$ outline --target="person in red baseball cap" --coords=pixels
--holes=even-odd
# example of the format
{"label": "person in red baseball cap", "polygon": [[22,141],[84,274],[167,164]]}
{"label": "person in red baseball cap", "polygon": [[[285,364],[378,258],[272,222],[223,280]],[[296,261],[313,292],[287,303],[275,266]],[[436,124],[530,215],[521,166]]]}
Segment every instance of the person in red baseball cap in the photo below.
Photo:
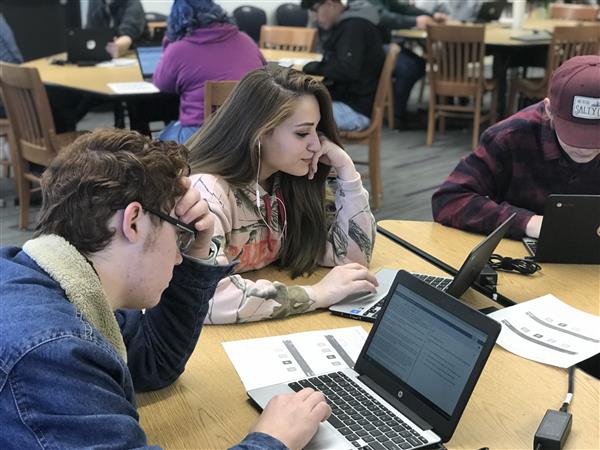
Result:
{"label": "person in red baseball cap", "polygon": [[524,236],[539,237],[545,201],[549,194],[600,194],[600,54],[572,57],[561,65],[552,75],[547,98],[520,111],[486,130],[481,137],[479,145],[474,152],[462,159],[432,198],[432,208],[435,221],[457,228],[488,234],[513,213],[518,213],[507,235],[518,239]]}

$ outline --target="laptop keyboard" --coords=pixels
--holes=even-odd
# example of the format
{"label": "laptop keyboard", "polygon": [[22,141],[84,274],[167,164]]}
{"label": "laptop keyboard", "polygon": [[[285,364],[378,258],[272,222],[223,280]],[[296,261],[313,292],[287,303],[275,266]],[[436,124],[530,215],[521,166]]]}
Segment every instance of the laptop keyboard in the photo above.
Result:
{"label": "laptop keyboard", "polygon": [[[414,273],[410,273],[414,276],[436,288],[442,291],[446,291],[448,287],[454,279],[451,278],[428,275],[426,274]],[[383,306],[385,299],[382,299],[366,311],[364,312],[363,317],[376,318],[379,312]]]}
{"label": "laptop keyboard", "polygon": [[288,384],[291,389],[297,392],[306,387],[310,387],[323,393],[326,397],[332,409],[332,414],[328,420],[341,434],[357,448],[365,449],[386,450],[410,449],[422,446],[428,442],[418,432],[385,408],[381,404],[359,385],[353,382],[348,376],[341,372],[336,372],[293,382]]}
{"label": "laptop keyboard", "polygon": [[535,256],[537,252],[537,239],[531,238],[523,238],[523,242],[524,244],[528,249],[528,250],[531,254],[531,255]]}

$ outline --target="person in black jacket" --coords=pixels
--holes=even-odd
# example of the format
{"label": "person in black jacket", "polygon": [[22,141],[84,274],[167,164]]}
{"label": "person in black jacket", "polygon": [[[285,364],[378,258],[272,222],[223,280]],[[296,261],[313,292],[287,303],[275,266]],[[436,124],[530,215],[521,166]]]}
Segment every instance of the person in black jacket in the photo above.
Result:
{"label": "person in black jacket", "polygon": [[376,26],[378,19],[377,11],[367,1],[354,0],[348,7],[343,5],[340,0],[303,0],[301,6],[315,13],[315,21],[319,27],[329,32],[323,46],[323,60],[307,63],[302,70],[306,73],[324,76],[324,83],[328,88],[333,100],[333,111],[336,124],[340,130],[359,130],[367,128],[370,124],[370,118],[379,77],[385,58],[380,33]]}
{"label": "person in black jacket", "polygon": [[[384,37],[384,42],[390,42],[392,30],[412,28],[425,29],[428,24],[441,23],[445,22],[447,18],[446,14],[438,12],[432,14],[422,9],[399,0],[368,0],[377,8],[380,18],[379,27]],[[408,113],[407,106],[411,91],[415,83],[425,75],[426,61],[407,47],[403,47],[397,59],[393,75],[394,81],[394,110],[397,126],[401,129],[411,126]]]}
{"label": "person in black jacket", "polygon": [[117,34],[117,36],[114,41],[108,43],[106,50],[113,58],[119,57],[129,50],[132,44],[140,38],[144,30],[145,24],[145,14],[140,0],[90,0],[87,15],[87,28],[114,28]]}

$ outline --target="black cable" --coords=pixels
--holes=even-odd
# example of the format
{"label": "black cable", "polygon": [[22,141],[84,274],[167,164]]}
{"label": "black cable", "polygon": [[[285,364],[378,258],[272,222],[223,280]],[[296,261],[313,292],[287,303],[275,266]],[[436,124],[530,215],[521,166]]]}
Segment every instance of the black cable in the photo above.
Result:
{"label": "black cable", "polygon": [[567,412],[573,397],[574,391],[574,372],[575,366],[568,367],[568,390],[567,395],[560,409],[563,412]]}
{"label": "black cable", "polygon": [[498,254],[491,254],[489,261],[489,265],[494,269],[498,271],[511,272],[516,272],[523,275],[531,275],[540,270],[541,270],[541,266],[532,260],[525,258],[524,259],[516,258],[504,257]]}
{"label": "black cable", "polygon": [[[378,225],[377,228],[377,232],[385,236],[397,244],[405,248],[428,262],[444,271],[452,276],[456,276],[457,270],[437,258],[387,230]],[[476,281],[472,283],[471,287],[491,299],[505,307],[512,306],[516,304],[515,302],[492,289],[482,285]]]}

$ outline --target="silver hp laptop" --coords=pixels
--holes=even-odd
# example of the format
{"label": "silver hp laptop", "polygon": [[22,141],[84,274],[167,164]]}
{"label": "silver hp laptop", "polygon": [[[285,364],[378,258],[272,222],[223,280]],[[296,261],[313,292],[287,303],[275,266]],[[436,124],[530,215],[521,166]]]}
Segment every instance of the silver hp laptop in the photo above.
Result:
{"label": "silver hp laptop", "polygon": [[[454,278],[414,273],[412,275],[437,288],[457,298],[463,295],[473,282],[477,280],[482,270],[500,241],[502,240],[516,214],[513,214],[474,248],[467,257]],[[382,306],[383,300],[387,295],[397,270],[389,269],[382,269],[376,273],[379,285],[375,294],[360,292],[349,297],[328,308],[332,313],[346,317],[373,322]]]}
{"label": "silver hp laptop", "polygon": [[273,396],[311,387],[324,393],[332,409],[331,417],[319,426],[317,433],[306,448],[311,449],[412,449],[448,441],[454,432],[500,331],[500,325],[495,321],[403,271],[399,270],[377,321],[370,333],[353,369],[350,369],[249,391],[248,396],[262,409]]}
{"label": "silver hp laptop", "polygon": [[162,46],[138,46],[135,50],[142,76],[145,81],[151,81],[162,54],[163,50]]}
{"label": "silver hp laptop", "polygon": [[67,31],[67,60],[71,63],[83,66],[94,65],[99,62],[110,60],[111,57],[106,50],[106,46],[114,37],[114,31],[110,29],[90,29],[72,28]]}
{"label": "silver hp laptop", "polygon": [[547,198],[544,210],[544,216],[539,239],[527,238],[523,239],[525,245],[536,262],[587,264],[600,264],[600,195],[558,195],[552,194]]}

